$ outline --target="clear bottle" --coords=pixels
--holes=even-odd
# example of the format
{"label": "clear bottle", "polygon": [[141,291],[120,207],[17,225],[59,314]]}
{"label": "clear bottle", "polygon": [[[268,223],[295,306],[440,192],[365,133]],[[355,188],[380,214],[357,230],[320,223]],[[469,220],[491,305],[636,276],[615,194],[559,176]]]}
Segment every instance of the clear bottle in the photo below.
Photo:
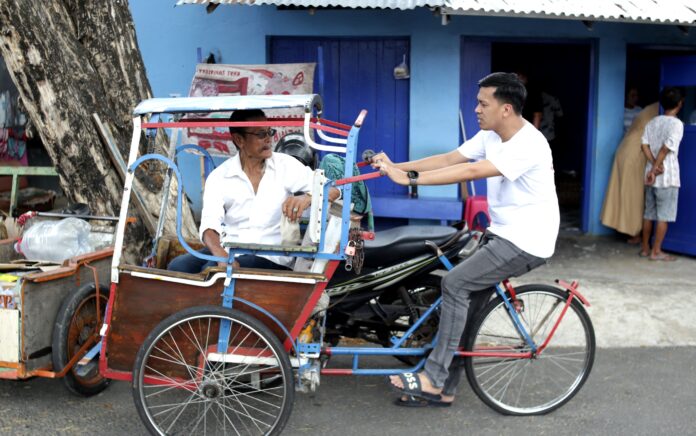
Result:
{"label": "clear bottle", "polygon": [[57,221],[42,221],[35,224],[25,230],[22,236],[15,245],[16,251],[25,256],[27,260],[47,261],[60,263],[69,258],[92,251],[89,239],[91,225],[85,221],[77,218],[67,218]]}

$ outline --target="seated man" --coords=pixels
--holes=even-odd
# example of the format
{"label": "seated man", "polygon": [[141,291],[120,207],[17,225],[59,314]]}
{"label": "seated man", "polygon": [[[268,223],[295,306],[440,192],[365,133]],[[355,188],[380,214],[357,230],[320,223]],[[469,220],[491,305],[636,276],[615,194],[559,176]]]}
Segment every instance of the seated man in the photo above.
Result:
{"label": "seated man", "polygon": [[[272,151],[272,140],[275,130],[267,127],[230,127],[230,132],[238,153],[213,170],[206,180],[199,233],[205,248],[199,252],[225,258],[229,255],[221,245],[220,236],[224,232],[238,242],[281,245],[281,212],[295,222],[311,204],[311,197],[307,194],[295,197],[296,192],[310,192],[313,181],[313,171],[290,156]],[[234,267],[277,269],[288,269],[294,258],[285,256],[270,256],[240,255],[235,258]],[[215,266],[215,262],[197,258],[189,253],[174,259],[168,266],[169,270],[192,273],[197,273],[210,266]],[[257,121],[262,122],[268,120],[262,110],[236,110],[228,120],[234,122]],[[339,197],[341,191],[331,187],[328,200],[333,201]],[[219,262],[222,267],[226,262]]]}

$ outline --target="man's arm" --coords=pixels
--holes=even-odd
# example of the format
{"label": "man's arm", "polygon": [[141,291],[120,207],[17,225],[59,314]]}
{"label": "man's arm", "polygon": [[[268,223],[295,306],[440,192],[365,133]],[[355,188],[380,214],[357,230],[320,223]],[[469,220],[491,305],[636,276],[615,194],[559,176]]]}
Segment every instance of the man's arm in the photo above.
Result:
{"label": "man's arm", "polygon": [[541,112],[534,112],[533,115],[533,119],[532,123],[537,130],[539,130],[541,125],[541,122],[543,117],[543,113]]}
{"label": "man's arm", "polygon": [[[220,236],[218,232],[212,229],[206,229],[203,233],[202,239],[205,246],[211,251],[212,255],[219,257],[227,258],[228,256],[227,252],[223,249],[221,245]],[[227,262],[218,262],[218,266],[225,266]]]}
{"label": "man's arm", "polygon": [[[485,178],[502,175],[498,169],[488,160],[482,160],[472,163],[461,163],[438,169],[427,171],[419,172],[418,185],[443,185]],[[395,166],[384,163],[376,164],[382,172],[389,176],[391,180],[400,185],[408,185],[409,183],[407,172]]]}
{"label": "man's arm", "polygon": [[665,145],[663,145],[658,153],[658,155],[655,159],[654,163],[653,164],[653,170],[656,170],[658,175],[664,171],[663,165],[663,162],[667,155],[667,154],[671,152],[671,150]]}
{"label": "man's arm", "polygon": [[[301,217],[305,209],[311,206],[311,195],[308,193],[298,196],[291,196],[285,200],[282,206],[282,213],[287,216],[289,220],[294,222]],[[329,189],[328,200],[332,202],[338,199],[340,195],[340,191],[336,188],[333,187]]]}
{"label": "man's arm", "polygon": [[642,150],[647,159],[653,166],[654,168],[655,161],[655,157],[650,149],[648,144],[642,144],[641,147]]}
{"label": "man's arm", "polygon": [[395,167],[404,171],[414,170],[420,172],[435,170],[462,163],[467,162],[469,159],[461,154],[457,149],[450,152],[431,156],[417,160],[398,163],[393,163],[385,153],[380,153],[372,157],[371,161],[376,164],[376,162],[381,161],[386,163],[391,166]]}

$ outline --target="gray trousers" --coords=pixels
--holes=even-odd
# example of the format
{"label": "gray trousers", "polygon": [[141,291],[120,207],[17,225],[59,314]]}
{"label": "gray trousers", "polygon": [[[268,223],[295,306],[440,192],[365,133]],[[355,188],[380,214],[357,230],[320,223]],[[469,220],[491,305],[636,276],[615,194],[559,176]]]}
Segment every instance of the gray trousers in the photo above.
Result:
{"label": "gray trousers", "polygon": [[471,299],[471,293],[488,289],[506,279],[521,275],[545,263],[545,259],[534,256],[523,251],[509,241],[487,231],[478,250],[446,274],[442,281],[442,301],[439,326],[439,337],[435,347],[426,361],[424,372],[435,387],[442,387],[444,395],[453,395],[462,375],[463,359],[454,357],[453,353],[459,348],[466,325],[468,311]]}

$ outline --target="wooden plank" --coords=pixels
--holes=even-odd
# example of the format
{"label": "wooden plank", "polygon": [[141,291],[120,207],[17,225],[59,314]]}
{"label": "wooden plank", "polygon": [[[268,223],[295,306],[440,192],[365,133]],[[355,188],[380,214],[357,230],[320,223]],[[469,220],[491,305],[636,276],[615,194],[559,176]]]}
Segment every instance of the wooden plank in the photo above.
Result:
{"label": "wooden plank", "polygon": [[19,310],[7,309],[2,308],[0,311],[0,361],[9,362],[19,362]]}
{"label": "wooden plank", "polygon": [[[107,339],[108,353],[108,365],[110,369],[131,372],[136,355],[146,336],[163,320],[173,314],[190,307],[211,305],[219,306],[222,300],[223,284],[222,279],[210,287],[198,287],[135,277],[127,273],[122,273],[119,280]],[[274,314],[288,330],[292,328],[306,302],[314,289],[314,285],[251,280],[236,280],[235,296],[254,303]],[[283,341],[286,337],[280,328],[272,321],[258,312],[241,303],[236,303],[235,309],[250,314],[264,323]]]}
{"label": "wooden plank", "polygon": [[[23,296],[22,333],[22,361],[26,362],[28,370],[38,369],[50,364],[50,353],[46,355],[45,350],[52,346],[52,335],[58,310],[63,301],[69,294],[85,284],[94,282],[94,275],[92,270],[81,265],[72,265],[72,272],[62,277],[44,281],[31,280],[25,277],[22,292]],[[90,265],[96,267],[100,285],[109,285],[111,254],[110,250],[103,250],[101,259],[91,261]],[[35,278],[41,274],[35,274],[28,277]]]}
{"label": "wooden plank", "polygon": [[463,203],[460,199],[452,198],[426,197],[412,198],[405,196],[398,197],[372,197],[373,213],[376,217],[398,218],[423,219],[458,221],[463,218]]}

